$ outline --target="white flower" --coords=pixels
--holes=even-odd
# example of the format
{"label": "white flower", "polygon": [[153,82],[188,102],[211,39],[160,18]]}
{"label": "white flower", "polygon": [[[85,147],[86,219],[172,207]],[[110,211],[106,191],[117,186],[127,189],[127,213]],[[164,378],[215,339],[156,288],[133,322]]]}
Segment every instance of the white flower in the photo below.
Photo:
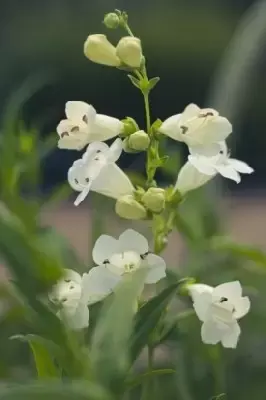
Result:
{"label": "white flower", "polygon": [[88,37],[84,45],[84,53],[87,58],[96,63],[97,63],[109,66],[117,67],[121,64],[120,60],[116,54],[116,49],[108,40],[105,35],[101,34],[93,34]]}
{"label": "white flower", "polygon": [[219,173],[224,177],[233,180],[238,184],[241,180],[240,173],[251,174],[254,170],[245,163],[241,161],[231,158],[228,152],[227,147],[225,142],[219,142],[219,151],[216,150],[216,155],[205,155],[204,149],[200,149],[195,147],[190,149],[191,154],[188,157],[189,162],[201,173],[207,176],[212,177]]}
{"label": "white flower", "polygon": [[96,141],[105,141],[118,135],[123,129],[123,123],[118,119],[104,115],[98,114],[92,106],[84,102],[78,101],[70,101],[66,103],[65,111],[67,119],[61,121],[57,127],[57,132],[60,138],[58,144],[58,148],[65,149],[80,150],[84,148],[88,143]]}
{"label": "white flower", "polygon": [[91,277],[88,287],[98,288],[98,294],[101,299],[111,293],[119,282],[126,276],[130,275],[140,268],[147,268],[147,273],[145,281],[146,284],[154,284],[166,276],[166,266],[164,260],[160,257],[149,252],[148,242],[145,237],[132,229],[128,229],[120,235],[118,239],[112,237],[107,235],[103,235],[98,238],[93,249],[92,256],[94,261],[98,266],[92,268],[88,275],[88,281],[90,276],[93,276],[93,283]]}
{"label": "white flower", "polygon": [[76,272],[72,270],[65,270],[65,275],[63,279],[56,284],[52,291],[49,295],[50,300],[58,306],[59,310],[57,314],[60,318],[67,320],[72,329],[83,329],[89,325],[89,310],[86,302],[84,297],[84,293],[82,289],[82,279],[80,275]]}
{"label": "white flower", "polygon": [[117,55],[123,63],[132,68],[139,68],[141,64],[142,58],[142,51],[141,42],[139,38],[128,36],[122,38],[117,45],[116,49],[116,53]]}
{"label": "white flower", "polygon": [[164,121],[159,130],[162,133],[173,139],[186,143],[189,147],[196,146],[205,146],[225,140],[232,131],[232,124],[225,118],[220,116],[216,110],[208,108],[204,109],[200,109],[196,104],[189,104],[185,109],[182,114],[178,114],[170,117]]}
{"label": "white flower", "polygon": [[222,284],[214,288],[207,285],[197,284],[193,284],[188,287],[188,289],[192,298],[195,311],[199,319],[203,322],[201,330],[202,341],[207,344],[216,344],[221,341],[223,346],[229,348],[235,348],[236,346],[241,332],[240,327],[237,321],[245,315],[247,314],[250,308],[250,301],[248,297],[242,297],[242,288],[239,281],[235,281]]}
{"label": "white flower", "polygon": [[81,192],[77,198],[74,204],[79,205],[87,196],[90,190],[97,192],[116,199],[123,195],[133,193],[134,188],[127,176],[123,172],[115,163],[118,159],[122,151],[122,143],[121,139],[117,139],[110,147],[106,144],[101,142],[95,142],[89,145],[82,158],[74,162],[72,167],[68,170],[68,180],[71,187],[75,190]]}
{"label": "white flower", "polygon": [[208,182],[212,177],[212,176],[204,174],[199,171],[188,161],[180,170],[178,175],[177,182],[176,182],[174,190],[177,190],[183,195],[189,191],[196,189],[202,186]]}

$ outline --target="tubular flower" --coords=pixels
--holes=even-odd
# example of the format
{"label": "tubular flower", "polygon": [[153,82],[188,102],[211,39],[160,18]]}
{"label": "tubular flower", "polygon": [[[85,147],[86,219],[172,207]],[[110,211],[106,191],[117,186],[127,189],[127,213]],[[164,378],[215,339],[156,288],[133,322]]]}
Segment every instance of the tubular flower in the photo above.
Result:
{"label": "tubular flower", "polygon": [[118,283],[126,276],[130,275],[140,268],[147,268],[147,273],[145,283],[148,284],[152,284],[157,282],[166,276],[166,266],[164,260],[160,257],[149,252],[148,243],[145,237],[132,229],[128,229],[116,239],[107,235],[100,236],[96,242],[92,252],[93,260],[98,266],[92,268],[89,274],[93,275],[94,281],[94,286],[101,286],[101,296],[110,294],[115,288]]}
{"label": "tubular flower", "polygon": [[57,306],[58,306],[59,310],[57,314],[59,318],[66,319],[72,329],[83,329],[89,325],[89,310],[86,303],[83,295],[82,284],[82,279],[80,275],[76,272],[72,270],[65,270],[65,274],[64,278],[57,283],[54,287],[52,291],[49,295],[50,300]]}
{"label": "tubular flower", "polygon": [[225,140],[232,131],[232,124],[224,117],[220,116],[216,110],[210,108],[200,109],[196,104],[189,104],[181,114],[174,115],[165,120],[160,127],[159,131],[173,139],[179,141],[186,143],[189,147],[196,146],[207,146]]}
{"label": "tubular flower", "polygon": [[238,320],[248,313],[250,306],[250,301],[248,297],[242,297],[242,288],[239,281],[235,281],[222,284],[214,288],[210,286],[201,284],[193,284],[188,287],[189,292],[192,298],[195,311],[199,319],[203,322],[201,332],[202,341],[207,344],[216,344],[220,341],[224,347],[231,348],[235,348],[236,346],[241,332]]}
{"label": "tubular flower", "polygon": [[116,199],[123,195],[133,192],[134,188],[128,178],[123,172],[115,163],[121,155],[122,149],[122,143],[121,139],[117,139],[110,147],[106,144],[101,142],[96,142],[89,145],[82,158],[74,162],[72,167],[68,170],[68,180],[71,187],[75,190],[81,192],[78,196],[74,204],[79,205],[84,200],[91,190]]}
{"label": "tubular flower", "polygon": [[66,103],[65,111],[67,119],[62,120],[57,127],[57,131],[59,138],[58,147],[62,149],[79,150],[83,149],[88,143],[96,141],[105,141],[118,135],[123,129],[123,123],[118,119],[104,115],[97,114],[93,106],[81,101],[70,101]]}

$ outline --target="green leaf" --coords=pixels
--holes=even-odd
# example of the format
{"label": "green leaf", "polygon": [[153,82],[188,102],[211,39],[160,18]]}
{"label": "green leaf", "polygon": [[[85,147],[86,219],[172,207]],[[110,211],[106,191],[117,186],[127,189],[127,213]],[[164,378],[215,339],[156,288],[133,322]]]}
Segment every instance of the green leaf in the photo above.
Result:
{"label": "green leaf", "polygon": [[74,400],[111,400],[110,395],[97,385],[91,382],[84,382],[58,383],[49,381],[49,384],[45,383],[22,385],[18,385],[8,386],[0,389],[0,400]]}
{"label": "green leaf", "polygon": [[140,89],[140,81],[132,75],[130,74],[128,74],[128,76],[131,81],[133,85],[139,89]]}
{"label": "green leaf", "polygon": [[137,386],[142,385],[145,380],[155,376],[165,375],[172,374],[176,372],[174,369],[159,369],[155,370],[149,371],[140,375],[135,378],[130,380],[126,383],[130,390],[131,389]]}
{"label": "green leaf", "polygon": [[132,361],[135,361],[144,347],[149,343],[151,335],[154,331],[167,306],[173,297],[176,293],[179,286],[184,283],[184,279],[178,282],[173,284],[165,289],[159,294],[155,297],[148,301],[145,305],[141,307],[136,316],[135,321],[135,325],[134,332],[131,338],[131,346],[130,344]]}
{"label": "green leaf", "polygon": [[62,353],[59,346],[54,343],[53,342],[41,337],[42,336],[28,334],[30,335],[18,335],[11,337],[12,340],[16,339],[29,344],[31,348],[34,357],[36,369],[38,374],[38,378],[58,377],[62,376],[59,370],[55,365],[55,359],[62,359]]}
{"label": "green leaf", "polygon": [[239,244],[234,242],[229,239],[231,238],[223,237],[213,237],[210,242],[211,249],[215,251],[227,251],[233,255],[244,258],[245,259],[250,260],[266,268],[266,253],[259,249],[255,247],[248,245]]}
{"label": "green leaf", "polygon": [[153,77],[155,78],[151,78],[149,81],[147,88],[148,90],[152,90],[157,84],[160,80],[160,78],[158,77]]}
{"label": "green leaf", "polygon": [[143,287],[146,274],[146,269],[142,269],[131,275],[126,276],[117,289],[112,297],[112,301],[104,307],[97,324],[92,339],[90,356],[92,367],[98,380],[105,386],[111,388],[114,393],[118,392],[123,384],[127,372],[130,365],[129,348],[129,341],[132,330],[135,311],[137,300]]}

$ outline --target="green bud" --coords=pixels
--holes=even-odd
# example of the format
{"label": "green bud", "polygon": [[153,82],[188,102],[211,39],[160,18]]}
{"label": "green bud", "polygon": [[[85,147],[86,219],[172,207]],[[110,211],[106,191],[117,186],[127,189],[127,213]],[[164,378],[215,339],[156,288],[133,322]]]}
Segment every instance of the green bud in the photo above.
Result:
{"label": "green bud", "polygon": [[107,14],[106,14],[103,21],[106,27],[110,29],[114,29],[118,28],[120,24],[120,20],[119,16],[115,13],[109,13]]}
{"label": "green bud", "polygon": [[165,193],[164,189],[158,188],[149,188],[145,194],[143,195],[142,200],[143,204],[151,211],[157,213],[159,213],[164,209],[165,205]]}
{"label": "green bud", "polygon": [[128,136],[134,133],[139,130],[139,127],[137,123],[134,119],[130,117],[127,117],[121,121],[124,125],[124,130],[123,128],[122,136]]}
{"label": "green bud", "polygon": [[137,151],[144,151],[148,148],[150,143],[150,139],[147,133],[142,130],[140,130],[134,133],[129,136],[128,141],[129,148],[130,148]]}
{"label": "green bud", "polygon": [[147,217],[147,213],[145,208],[144,207],[144,206],[137,202],[133,196],[134,195],[125,195],[118,199],[116,203],[115,210],[118,215],[123,218],[128,219],[135,220],[144,219]]}

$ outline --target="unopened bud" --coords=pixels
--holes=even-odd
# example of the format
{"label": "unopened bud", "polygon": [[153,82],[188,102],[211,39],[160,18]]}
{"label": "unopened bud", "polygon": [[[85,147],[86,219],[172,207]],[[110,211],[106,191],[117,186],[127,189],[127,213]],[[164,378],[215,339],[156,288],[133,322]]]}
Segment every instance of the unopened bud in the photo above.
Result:
{"label": "unopened bud", "polygon": [[118,28],[119,24],[120,24],[120,20],[119,16],[115,13],[110,13],[106,14],[103,21],[106,27],[110,29],[114,29]]}
{"label": "unopened bud", "polygon": [[147,133],[142,130],[138,131],[129,136],[128,141],[129,148],[139,151],[144,151],[148,148],[150,143],[150,139]]}
{"label": "unopened bud", "polygon": [[103,65],[112,66],[116,67],[120,65],[120,61],[116,54],[116,50],[114,46],[109,42],[105,35],[101,34],[93,34],[88,37],[84,45],[84,53],[87,58],[96,63],[103,64]]}
{"label": "unopened bud", "polygon": [[146,209],[139,203],[134,199],[133,195],[125,195],[118,199],[116,203],[115,210],[117,214],[121,217],[126,219],[137,220],[146,218],[147,214]]}
{"label": "unopened bud", "polygon": [[128,136],[134,133],[139,130],[139,127],[137,123],[134,119],[130,117],[127,117],[121,121],[124,125],[122,134],[124,135],[122,136]]}
{"label": "unopened bud", "polygon": [[159,213],[164,209],[165,205],[165,193],[164,189],[158,188],[149,188],[145,194],[143,195],[142,200],[143,204],[151,211],[157,213]]}
{"label": "unopened bud", "polygon": [[116,48],[116,53],[119,58],[123,63],[132,68],[139,68],[141,64],[142,60],[142,53],[141,42],[139,38],[129,36],[121,39],[118,44]]}

